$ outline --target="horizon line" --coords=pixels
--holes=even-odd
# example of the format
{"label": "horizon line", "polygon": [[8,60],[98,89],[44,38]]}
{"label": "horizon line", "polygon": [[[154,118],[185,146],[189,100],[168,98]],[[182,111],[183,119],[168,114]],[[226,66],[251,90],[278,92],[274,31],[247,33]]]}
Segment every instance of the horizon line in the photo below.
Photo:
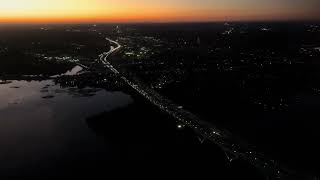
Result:
{"label": "horizon line", "polygon": [[178,24],[199,23],[262,23],[283,22],[309,22],[320,23],[320,19],[269,19],[261,20],[263,19],[259,20],[211,20],[207,20],[201,21],[203,20],[189,21],[86,21],[82,22],[72,21],[68,21],[62,22],[64,21],[58,22],[60,21],[54,22],[44,22],[46,21],[40,22],[1,22],[0,20],[0,25],[48,25],[69,24],[121,24]]}

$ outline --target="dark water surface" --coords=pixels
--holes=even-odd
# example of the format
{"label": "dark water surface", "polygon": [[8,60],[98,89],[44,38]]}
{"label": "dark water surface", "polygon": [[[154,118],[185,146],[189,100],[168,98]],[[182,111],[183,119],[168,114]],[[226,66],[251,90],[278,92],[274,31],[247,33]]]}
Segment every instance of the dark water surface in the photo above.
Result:
{"label": "dark water surface", "polygon": [[97,137],[95,133],[87,125],[86,118],[99,113],[111,111],[117,108],[124,107],[133,102],[133,99],[128,95],[121,92],[110,92],[100,89],[85,88],[81,90],[76,88],[61,88],[49,80],[45,81],[13,81],[7,84],[0,85],[0,149],[0,172],[8,175],[19,176],[21,172],[33,174],[32,171],[40,172],[46,169],[50,170],[56,164],[68,162],[68,159],[79,158],[94,158],[100,154],[108,151],[108,146],[103,139]]}

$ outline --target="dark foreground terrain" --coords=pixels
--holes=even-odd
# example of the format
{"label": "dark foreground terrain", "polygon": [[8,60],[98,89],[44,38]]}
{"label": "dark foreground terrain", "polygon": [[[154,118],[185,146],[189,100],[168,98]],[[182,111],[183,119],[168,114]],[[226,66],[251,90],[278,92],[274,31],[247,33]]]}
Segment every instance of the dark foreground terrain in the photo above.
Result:
{"label": "dark foreground terrain", "polygon": [[134,90],[117,75],[102,65],[99,55],[112,49],[113,44],[105,39],[107,37],[118,42],[123,47],[108,58],[109,62],[129,80],[151,89],[163,97],[179,105],[179,109],[191,112],[208,124],[228,131],[236,141],[247,147],[244,151],[249,152],[253,149],[274,164],[280,179],[317,179],[320,171],[317,165],[320,159],[318,144],[319,137],[317,115],[320,105],[319,89],[320,29],[319,23],[228,23],[172,24],[102,25],[38,25],[0,26],[0,179],[42,179],[66,177],[74,178],[87,177],[95,179],[99,177],[136,177],[153,178],[158,176],[171,177],[170,176],[221,179],[263,179],[278,178],[243,158],[231,158],[229,153],[220,148],[216,143],[207,139],[190,127],[162,111]]}

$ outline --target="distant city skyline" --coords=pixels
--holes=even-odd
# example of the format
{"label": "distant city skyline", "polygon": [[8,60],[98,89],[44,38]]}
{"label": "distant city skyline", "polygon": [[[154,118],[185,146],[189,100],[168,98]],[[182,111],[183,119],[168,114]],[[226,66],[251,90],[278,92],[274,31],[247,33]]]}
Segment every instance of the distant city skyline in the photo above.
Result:
{"label": "distant city skyline", "polygon": [[199,21],[254,21],[287,20],[320,20],[320,14],[318,9],[320,6],[320,0],[199,0],[195,1],[189,0],[164,0],[160,1],[152,0],[57,0],[0,0],[0,23],[11,23],[64,22],[176,22]]}

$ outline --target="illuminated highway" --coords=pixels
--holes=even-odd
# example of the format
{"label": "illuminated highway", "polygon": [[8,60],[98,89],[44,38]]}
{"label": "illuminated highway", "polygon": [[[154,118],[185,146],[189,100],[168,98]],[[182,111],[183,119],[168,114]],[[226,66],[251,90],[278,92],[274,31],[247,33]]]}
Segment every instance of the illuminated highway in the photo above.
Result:
{"label": "illuminated highway", "polygon": [[114,73],[118,75],[124,82],[132,88],[138,93],[154,105],[174,118],[179,123],[178,128],[183,128],[181,127],[187,126],[193,129],[197,134],[201,135],[201,142],[208,140],[218,145],[221,149],[225,151],[227,157],[230,162],[239,158],[243,159],[250,163],[256,167],[268,177],[271,179],[276,179],[282,176],[285,171],[280,168],[274,161],[266,158],[260,153],[257,152],[250,148],[246,145],[244,146],[233,138],[230,133],[225,130],[218,128],[213,125],[206,122],[200,120],[197,116],[186,110],[180,105],[174,103],[153,90],[143,83],[136,79],[135,78],[133,82],[123,75],[108,61],[108,57],[112,54],[120,50],[122,46],[117,42],[108,38],[105,39],[116,46],[111,46],[110,50],[99,55],[100,60],[103,65]]}

